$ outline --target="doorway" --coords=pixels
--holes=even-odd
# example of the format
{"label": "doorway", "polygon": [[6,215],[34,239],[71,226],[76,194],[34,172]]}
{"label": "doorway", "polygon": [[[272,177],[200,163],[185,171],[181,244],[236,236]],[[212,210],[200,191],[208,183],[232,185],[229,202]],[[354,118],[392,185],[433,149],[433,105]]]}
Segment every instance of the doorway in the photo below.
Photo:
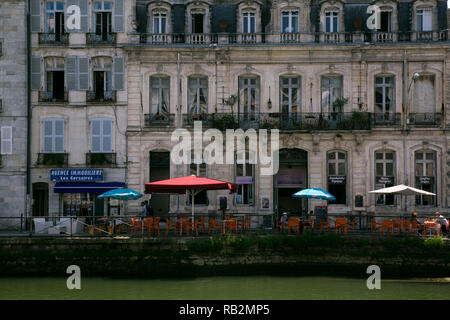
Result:
{"label": "doorway", "polygon": [[[168,179],[170,178],[170,152],[150,152],[150,182],[153,182]],[[155,216],[159,216],[162,219],[168,218],[169,209],[169,202],[170,196],[165,194],[155,194],[151,196],[150,203],[153,209]]]}
{"label": "doorway", "polygon": [[46,216],[48,216],[48,205],[49,191],[48,183],[40,182],[36,183],[33,183],[32,188],[33,200],[32,211],[32,215],[35,216],[41,217]]}

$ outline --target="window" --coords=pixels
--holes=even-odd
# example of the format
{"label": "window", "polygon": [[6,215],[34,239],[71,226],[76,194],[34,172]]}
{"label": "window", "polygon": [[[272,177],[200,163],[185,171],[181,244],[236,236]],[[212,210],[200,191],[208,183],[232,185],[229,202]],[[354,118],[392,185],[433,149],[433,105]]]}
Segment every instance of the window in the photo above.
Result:
{"label": "window", "polygon": [[192,27],[192,28],[191,32],[194,34],[199,34],[204,33],[204,14],[202,13],[195,13],[191,15]]}
{"label": "window", "polygon": [[300,77],[280,77],[280,97],[281,113],[290,117],[299,113],[301,108],[300,82]]}
{"label": "window", "polygon": [[343,111],[341,106],[335,108],[334,105],[335,100],[342,97],[342,76],[323,76],[321,81],[322,91],[321,98],[322,96],[322,112],[332,112],[339,113]]}
{"label": "window", "polygon": [[417,79],[415,80],[414,85],[414,113],[435,113],[436,108],[435,95],[435,80],[433,75],[422,75]]}
{"label": "window", "polygon": [[[422,190],[435,193],[436,189],[436,152],[432,151],[419,151],[415,153],[415,187]],[[435,196],[425,196],[421,195],[416,197],[416,205],[430,206],[435,204]]]}
{"label": "window", "polygon": [[[199,177],[207,177],[207,167],[206,163],[202,163],[198,164],[194,163],[195,155],[194,151],[192,149],[191,151],[191,163],[187,166],[188,171],[188,175],[195,175]],[[208,205],[208,201],[207,192],[206,190],[201,190],[198,194],[194,195],[194,205]],[[187,203],[189,205],[191,205],[191,198],[190,193],[187,194],[190,195],[186,197]]]}
{"label": "window", "polygon": [[91,153],[112,153],[112,120],[107,118],[99,118],[91,120]]}
{"label": "window", "polygon": [[253,119],[256,113],[259,112],[260,86],[259,77],[239,77],[239,82],[240,104],[240,113],[242,113],[244,119],[248,120]]}
{"label": "window", "polygon": [[64,120],[56,118],[48,118],[43,121],[43,153],[64,153]]}
{"label": "window", "polygon": [[339,32],[338,25],[338,12],[332,11],[330,11],[325,13],[325,31],[333,33],[334,32]]}
{"label": "window", "polygon": [[65,80],[64,82],[65,77],[64,68],[65,70],[64,58],[45,58],[46,78],[46,89],[45,98],[49,99],[64,100],[64,96],[65,86],[64,88]]}
{"label": "window", "polygon": [[425,9],[421,9],[417,10],[417,31],[432,31],[432,10],[431,8],[427,8]]}
{"label": "window", "polygon": [[98,1],[93,4],[94,15],[95,36],[101,37],[101,40],[108,40],[108,35],[112,34],[112,9],[113,3],[110,1]]}
{"label": "window", "polygon": [[395,109],[395,105],[393,104],[394,94],[394,76],[379,76],[375,78],[375,113],[380,113],[384,114],[389,113],[393,113]]}
{"label": "window", "polygon": [[168,115],[170,110],[169,103],[169,87],[170,89],[169,77],[151,77],[151,95],[150,99],[151,103],[150,109],[150,113],[156,115]]}
{"label": "window", "polygon": [[243,33],[255,33],[256,31],[256,26],[255,13],[253,12],[244,12],[243,15]]}
{"label": "window", "polygon": [[64,20],[64,2],[58,1],[46,1],[46,24],[45,29],[47,34],[54,34],[54,39],[51,40],[60,41],[61,39],[61,35],[63,35],[65,30]]}
{"label": "window", "polygon": [[1,128],[0,135],[1,140],[0,141],[1,148],[0,150],[2,155],[12,154],[12,127],[8,126],[4,126],[2,127]]}
{"label": "window", "polygon": [[[240,151],[236,152],[235,159],[235,182],[237,185],[237,191],[235,195],[235,203],[237,204],[254,205],[254,164],[250,163],[249,155],[249,151]],[[247,146],[245,150],[248,150]],[[245,143],[248,145],[248,142]]]}
{"label": "window", "polygon": [[299,32],[299,18],[298,11],[283,11],[282,14],[282,32],[289,33],[295,33]]}
{"label": "window", "polygon": [[94,85],[94,91],[95,99],[112,99],[112,58],[108,57],[97,57],[93,59],[93,63]]}
{"label": "window", "polygon": [[208,77],[190,77],[188,81],[188,111],[189,115],[197,115],[207,113],[207,101],[208,81]]}
{"label": "window", "polygon": [[167,15],[166,12],[162,12],[156,11],[154,12],[153,13],[153,33],[158,34],[163,34],[167,33],[166,23],[167,19]]}
{"label": "window", "polygon": [[347,188],[346,184],[347,166],[346,152],[336,151],[327,152],[328,183],[328,190],[331,194],[335,196],[336,200],[329,203],[336,204],[347,204],[347,194],[346,192]]}
{"label": "window", "polygon": [[[375,189],[380,189],[393,186],[396,184],[395,161],[395,152],[387,151],[376,151],[375,154]],[[394,195],[388,195],[381,194],[377,196],[376,201],[376,205],[394,205]]]}

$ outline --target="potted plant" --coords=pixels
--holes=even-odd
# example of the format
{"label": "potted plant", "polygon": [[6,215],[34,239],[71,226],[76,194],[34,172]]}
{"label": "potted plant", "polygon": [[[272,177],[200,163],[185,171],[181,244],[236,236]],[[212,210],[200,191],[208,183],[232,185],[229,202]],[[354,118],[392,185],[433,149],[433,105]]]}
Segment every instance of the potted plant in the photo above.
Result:
{"label": "potted plant", "polygon": [[156,115],[155,113],[154,119],[156,120],[160,120],[164,119],[164,115],[157,113]]}

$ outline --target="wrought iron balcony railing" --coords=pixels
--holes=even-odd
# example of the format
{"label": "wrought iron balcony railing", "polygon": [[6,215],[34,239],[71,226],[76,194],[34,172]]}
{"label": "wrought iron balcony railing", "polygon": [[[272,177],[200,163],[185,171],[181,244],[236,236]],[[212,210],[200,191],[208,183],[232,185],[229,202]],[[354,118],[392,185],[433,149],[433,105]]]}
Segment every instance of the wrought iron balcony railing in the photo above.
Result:
{"label": "wrought iron balcony railing", "polygon": [[104,165],[108,166],[112,166],[116,165],[116,153],[96,153],[90,152],[92,153],[86,153],[86,165],[100,166]]}
{"label": "wrought iron balcony railing", "polygon": [[146,114],[144,115],[145,125],[147,127],[153,127],[168,126],[172,126],[174,125],[174,121],[175,115],[173,114]]}
{"label": "wrought iron balcony railing", "polygon": [[89,45],[112,45],[116,44],[116,33],[111,33],[99,34],[93,33],[90,33],[86,34],[86,43]]}
{"label": "wrought iron balcony railing", "polygon": [[69,34],[67,33],[62,34],[50,33],[39,33],[39,44],[51,45],[60,46],[68,45],[69,43]]}
{"label": "wrought iron balcony railing", "polygon": [[438,30],[434,31],[420,31],[398,32],[363,31],[347,32],[317,32],[313,33],[309,32],[275,33],[228,33],[206,34],[140,34],[140,43],[159,45],[184,44],[191,45],[220,44],[247,44],[270,43],[296,44],[307,43],[327,43],[331,44],[346,43],[391,43],[407,41],[415,41],[419,42],[428,41],[447,41],[448,34],[448,30]]}
{"label": "wrought iron balcony railing", "polygon": [[372,116],[372,120],[373,126],[400,126],[401,124],[401,113],[391,113],[385,112],[387,113],[373,113]]}
{"label": "wrought iron balcony railing", "polygon": [[67,91],[61,92],[41,91],[39,91],[39,95],[38,96],[39,102],[54,103],[61,103],[68,102],[68,93]]}
{"label": "wrought iron balcony railing", "polygon": [[408,125],[413,126],[439,126],[441,123],[441,113],[410,113],[408,116]]}
{"label": "wrought iron balcony railing", "polygon": [[68,153],[40,153],[38,154],[37,165],[60,166],[67,166],[68,164]]}
{"label": "wrought iron balcony railing", "polygon": [[86,91],[86,101],[90,103],[115,103],[116,101],[116,91],[106,91],[102,92],[90,91]]}

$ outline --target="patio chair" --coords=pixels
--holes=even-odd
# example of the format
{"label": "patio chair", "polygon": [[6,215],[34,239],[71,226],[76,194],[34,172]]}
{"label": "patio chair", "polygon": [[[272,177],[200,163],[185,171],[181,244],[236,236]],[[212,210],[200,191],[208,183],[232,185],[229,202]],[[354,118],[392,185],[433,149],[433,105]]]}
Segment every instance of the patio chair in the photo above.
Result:
{"label": "patio chair", "polygon": [[382,223],[380,223],[376,222],[375,218],[373,218],[371,222],[371,232],[381,231],[379,232],[381,232],[383,226]]}
{"label": "patio chair", "polygon": [[393,222],[390,220],[383,220],[382,222],[382,226],[380,230],[380,233],[385,234],[386,229],[391,231],[391,235],[393,236],[394,228]]}
{"label": "patio chair", "polygon": [[210,218],[209,220],[208,227],[208,236],[213,230],[217,235],[217,231],[220,230],[220,225],[218,225],[216,221],[214,219]]}
{"label": "patio chair", "polygon": [[416,233],[423,234],[424,230],[424,226],[418,224],[417,221],[413,221],[411,222],[410,233],[416,235],[418,234]]}
{"label": "patio chair", "polygon": [[135,234],[134,233],[137,229],[138,231],[143,232],[142,231],[144,227],[143,221],[136,219],[137,218],[132,218],[131,234]]}
{"label": "patio chair", "polygon": [[232,219],[228,219],[225,223],[225,232],[231,231],[230,232],[230,233],[234,233],[232,232],[234,231],[236,235],[238,233],[237,224],[237,219],[235,218],[230,218]]}
{"label": "patio chair", "polygon": [[347,220],[344,218],[336,218],[334,223],[334,227],[335,233],[338,233],[338,230],[343,230],[344,234],[347,234]]}
{"label": "patio chair", "polygon": [[296,230],[296,234],[298,234],[300,231],[300,219],[298,218],[289,218],[288,221],[288,234],[290,234],[291,230],[292,229]]}
{"label": "patio chair", "polygon": [[160,235],[160,217],[154,217],[153,220],[153,228],[159,237]]}
{"label": "patio chair", "polygon": [[173,222],[168,217],[166,220],[166,236],[168,236],[169,231],[172,230],[176,233],[174,234],[178,234],[178,223],[177,221]]}
{"label": "patio chair", "polygon": [[250,231],[251,225],[251,216],[245,216],[244,219],[244,230],[246,231]]}
{"label": "patio chair", "polygon": [[153,218],[149,217],[143,219],[143,226],[146,230],[147,228],[147,233],[150,235],[152,235],[153,231]]}
{"label": "patio chair", "polygon": [[310,229],[312,233],[312,230],[313,232],[315,226],[314,225],[314,219],[308,219],[303,221],[303,231],[307,231],[305,230]]}
{"label": "patio chair", "polygon": [[331,226],[329,221],[327,221],[321,220],[320,223],[319,228],[321,233],[324,229],[327,229],[328,233],[331,229]]}
{"label": "patio chair", "polygon": [[393,232],[395,231],[399,233],[397,234],[401,234],[402,230],[402,220],[400,219],[392,219],[393,225]]}
{"label": "patio chair", "polygon": [[181,228],[186,230],[186,235],[188,236],[193,232],[195,231],[197,237],[198,235],[198,230],[196,226],[198,226],[190,219],[183,219],[181,223]]}
{"label": "patio chair", "polygon": [[426,236],[428,235],[428,231],[430,230],[431,235],[439,236],[438,225],[434,220],[424,220],[424,231],[423,235]]}
{"label": "patio chair", "polygon": [[197,230],[199,230],[200,229],[202,233],[206,233],[205,217],[204,216],[200,218],[202,219],[196,219],[196,222],[195,220]]}
{"label": "patio chair", "polygon": [[352,230],[352,232],[355,232],[356,226],[357,221],[355,220],[354,220],[350,222],[347,222],[347,228]]}
{"label": "patio chair", "polygon": [[409,220],[407,219],[403,219],[402,222],[402,230],[403,230],[409,234],[410,236],[411,234],[411,224]]}

